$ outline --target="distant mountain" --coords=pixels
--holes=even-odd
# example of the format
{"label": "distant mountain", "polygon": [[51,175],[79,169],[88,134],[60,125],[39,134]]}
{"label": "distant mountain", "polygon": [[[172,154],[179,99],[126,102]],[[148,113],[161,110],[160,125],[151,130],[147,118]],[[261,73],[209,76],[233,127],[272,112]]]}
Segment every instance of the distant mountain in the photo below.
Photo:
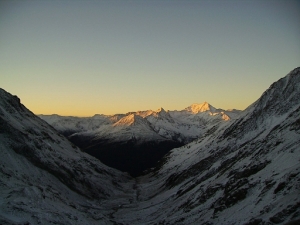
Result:
{"label": "distant mountain", "polygon": [[217,109],[206,102],[202,104],[194,104],[181,111],[167,111],[162,108],[155,111],[151,110],[132,112],[108,116],[106,115],[96,115],[92,117],[64,117],[56,115],[40,115],[40,118],[46,121],[75,144],[82,148],[86,152],[96,157],[109,166],[128,172],[134,176],[140,175],[144,170],[155,166],[158,161],[170,150],[176,147],[179,147],[200,137],[209,129],[214,126],[219,126],[228,122],[231,118],[235,118],[240,112],[239,110],[231,111],[226,111],[221,109]]}
{"label": "distant mountain", "polygon": [[[185,143],[187,143],[201,135],[207,127],[203,126],[213,121],[213,124],[220,123],[231,119],[237,117],[241,110],[232,110],[228,111],[220,109],[216,109],[212,106],[205,102],[202,104],[194,104],[181,111],[166,111],[162,108],[155,111],[151,110],[132,112],[126,114],[106,115],[100,115],[98,114],[92,117],[76,117],[53,115],[39,115],[39,117],[46,121],[61,133],[68,137],[74,134],[87,133],[90,135],[101,137],[102,130],[109,131],[109,133],[114,134],[114,139],[118,139],[123,138],[123,134],[118,136],[119,129],[114,128],[118,126],[135,125],[138,123],[144,124],[144,128],[148,130],[150,126],[152,132],[158,133],[160,137],[154,135],[153,140],[165,139]],[[132,130],[130,130],[135,134],[141,134]]]}
{"label": "distant mountain", "polygon": [[[194,114],[196,114],[200,112],[207,112],[207,111],[211,113],[215,113],[217,112],[217,109],[210,105],[209,103],[205,102],[201,104],[193,104],[185,109],[185,110]],[[218,110],[218,111],[222,111],[220,110]]]}

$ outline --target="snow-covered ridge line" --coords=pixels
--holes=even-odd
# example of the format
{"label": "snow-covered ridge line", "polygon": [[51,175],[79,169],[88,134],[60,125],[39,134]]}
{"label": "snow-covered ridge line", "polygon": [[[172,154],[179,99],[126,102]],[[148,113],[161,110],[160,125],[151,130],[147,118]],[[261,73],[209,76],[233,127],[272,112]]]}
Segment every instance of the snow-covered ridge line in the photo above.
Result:
{"label": "snow-covered ridge line", "polygon": [[[162,108],[155,111],[151,110],[131,112],[125,114],[107,115],[98,114],[92,117],[73,117],[53,115],[40,115],[38,116],[47,122],[59,131],[67,136],[74,134],[79,135],[85,133],[96,137],[101,138],[103,132],[110,132],[117,140],[117,136],[121,136],[122,131],[124,126],[136,126],[139,124],[144,124],[144,129],[146,136],[142,137],[139,131],[133,128],[129,132],[134,133],[136,137],[141,136],[141,140],[150,137],[155,137],[157,133],[160,137],[159,139],[175,140],[181,142],[187,142],[200,136],[212,125],[220,124],[238,116],[241,111],[237,110],[225,111],[227,110],[217,109],[206,102],[202,104],[194,104],[181,111],[167,111]],[[116,127],[121,126],[120,129]]]}

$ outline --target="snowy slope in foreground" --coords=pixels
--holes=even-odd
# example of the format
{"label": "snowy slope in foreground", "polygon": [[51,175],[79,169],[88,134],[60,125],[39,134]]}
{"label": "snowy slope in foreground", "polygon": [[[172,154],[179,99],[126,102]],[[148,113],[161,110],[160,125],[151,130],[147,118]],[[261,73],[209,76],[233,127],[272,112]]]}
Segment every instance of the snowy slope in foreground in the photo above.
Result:
{"label": "snowy slope in foreground", "polygon": [[[0,197],[0,224],[113,224],[109,215],[114,212],[113,208],[122,202],[128,202],[133,194],[132,186],[134,183],[129,176],[106,166],[96,159],[81,151],[45,122],[30,112],[21,104],[19,99],[0,89]],[[118,203],[114,204],[114,199],[118,199]]]}
{"label": "snowy slope in foreground", "polygon": [[246,225],[281,224],[300,219],[300,67],[274,84],[234,122],[216,130],[212,129],[200,139],[183,147],[172,150],[168,156],[161,162],[161,166],[146,176],[139,179],[138,192],[138,202],[135,206],[127,205],[117,211],[114,216],[126,224],[153,224],[242,224]]}

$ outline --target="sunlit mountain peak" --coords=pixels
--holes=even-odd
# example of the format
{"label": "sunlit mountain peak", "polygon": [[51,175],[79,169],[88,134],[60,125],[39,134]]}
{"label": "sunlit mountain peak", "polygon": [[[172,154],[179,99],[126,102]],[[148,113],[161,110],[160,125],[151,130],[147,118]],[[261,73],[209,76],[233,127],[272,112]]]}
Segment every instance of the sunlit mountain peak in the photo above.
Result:
{"label": "sunlit mountain peak", "polygon": [[158,113],[160,113],[163,112],[161,113],[167,112],[161,107],[155,111]]}
{"label": "sunlit mountain peak", "polygon": [[126,125],[129,126],[134,124],[136,122],[142,120],[142,117],[139,116],[134,114],[130,114],[122,118],[117,122],[113,125],[116,126],[121,126],[124,125],[122,126]]}
{"label": "sunlit mountain peak", "polygon": [[204,112],[209,111],[213,113],[216,112],[216,108],[215,108],[208,103],[209,102],[205,102],[201,104],[195,103],[185,109],[186,110],[193,113],[194,114],[196,114],[200,112]]}

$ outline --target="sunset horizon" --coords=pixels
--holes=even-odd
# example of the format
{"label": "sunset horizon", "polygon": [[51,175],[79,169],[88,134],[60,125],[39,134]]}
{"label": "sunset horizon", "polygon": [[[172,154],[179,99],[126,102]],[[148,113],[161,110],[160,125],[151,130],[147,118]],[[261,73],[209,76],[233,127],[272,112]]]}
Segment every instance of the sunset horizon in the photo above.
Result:
{"label": "sunset horizon", "polygon": [[182,1],[112,1],[0,1],[0,29],[1,35],[0,50],[0,79],[2,88],[19,97],[28,108],[36,114],[54,114],[76,116],[92,116],[99,113],[108,115],[133,111],[163,108],[170,110],[180,110],[194,103],[208,102],[213,106],[224,109],[234,108],[243,110],[256,100],[273,83],[299,65],[300,57],[299,29],[300,25],[300,3],[296,1]]}

